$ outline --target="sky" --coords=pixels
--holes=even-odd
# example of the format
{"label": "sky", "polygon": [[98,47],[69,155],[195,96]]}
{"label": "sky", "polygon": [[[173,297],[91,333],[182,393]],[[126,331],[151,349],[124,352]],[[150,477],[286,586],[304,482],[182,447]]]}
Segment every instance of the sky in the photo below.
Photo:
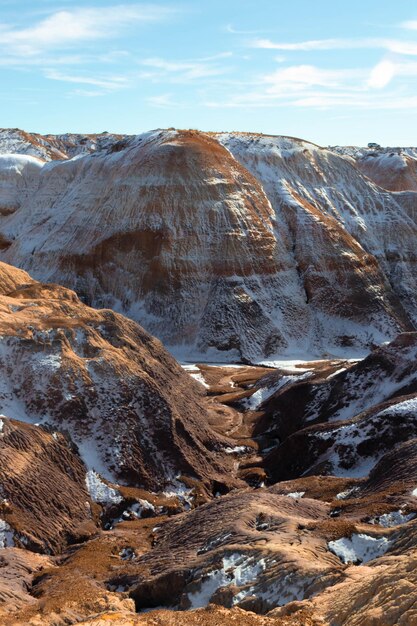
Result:
{"label": "sky", "polygon": [[111,132],[135,134],[156,128],[194,128],[210,131],[248,131],[300,137],[322,145],[366,145],[369,141],[392,146],[417,146],[417,3],[411,0],[225,0],[170,0],[150,2],[103,0],[78,2],[55,0],[0,0],[0,126],[42,133],[86,132]]}

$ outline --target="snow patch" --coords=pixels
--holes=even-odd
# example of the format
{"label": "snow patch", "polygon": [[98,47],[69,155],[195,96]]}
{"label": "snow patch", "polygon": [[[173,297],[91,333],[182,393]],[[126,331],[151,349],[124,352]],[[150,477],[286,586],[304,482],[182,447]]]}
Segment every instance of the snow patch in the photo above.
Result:
{"label": "snow patch", "polygon": [[353,534],[350,538],[345,537],[328,543],[328,548],[345,563],[350,563],[359,564],[368,562],[381,556],[386,552],[390,544],[389,540],[385,537],[377,538],[362,534]]}
{"label": "snow patch", "polygon": [[386,415],[402,416],[407,415],[411,412],[415,411],[417,415],[417,398],[412,398],[390,406],[379,413],[378,412],[378,417],[382,417]]}
{"label": "snow patch", "polygon": [[133,549],[134,548],[127,547],[129,548],[124,548],[119,552],[119,556],[120,556],[122,560],[133,560],[136,558],[136,554]]}
{"label": "snow patch", "polygon": [[119,492],[105,484],[94,470],[89,470],[86,475],[86,479],[85,480],[88,491],[93,501],[102,504],[119,504],[123,499]]}
{"label": "snow patch", "polygon": [[[199,590],[193,593],[188,594],[188,598],[192,609],[204,607],[208,605],[213,594],[222,587],[235,586],[241,587],[254,582],[257,578],[266,568],[266,563],[265,559],[258,559],[239,553],[233,553],[223,557],[222,562],[222,567],[209,573],[202,580],[201,585]],[[233,600],[233,604],[236,604],[253,591],[251,589],[244,589],[237,594]]]}
{"label": "snow patch", "polygon": [[248,452],[252,449],[245,446],[236,446],[234,447],[228,447],[224,450],[226,454],[243,454]]}
{"label": "snow patch", "polygon": [[14,546],[14,534],[9,525],[4,520],[0,519],[0,550],[5,548]]}
{"label": "snow patch", "polygon": [[168,498],[172,498],[176,497],[185,507],[188,511],[191,507],[193,502],[192,489],[188,488],[180,481],[178,476],[173,478],[167,488],[161,493]]}
{"label": "snow patch", "polygon": [[369,519],[369,523],[373,524],[377,524],[383,527],[388,528],[404,524],[411,520],[415,517],[414,513],[409,514],[405,514],[400,510],[381,515],[377,517]]}
{"label": "snow patch", "polygon": [[200,372],[198,373],[191,373],[190,376],[195,379],[195,380],[201,384],[206,388],[210,387],[209,386],[205,381],[205,380],[202,374]]}
{"label": "snow patch", "polygon": [[298,375],[284,375],[269,386],[268,384],[268,380],[260,381],[260,384],[264,384],[266,386],[259,387],[250,397],[245,399],[242,403],[250,410],[255,410],[262,404],[280,390],[296,382],[304,380],[308,378],[313,374],[308,370]]}
{"label": "snow patch", "polygon": [[120,518],[113,523],[117,523],[134,518],[138,519],[144,517],[142,516],[150,517],[154,515],[156,511],[154,505],[148,501],[143,499],[140,499],[124,510]]}
{"label": "snow patch", "polygon": [[358,487],[354,487],[339,493],[336,495],[336,499],[341,500],[349,498],[352,495],[357,491],[358,491]]}

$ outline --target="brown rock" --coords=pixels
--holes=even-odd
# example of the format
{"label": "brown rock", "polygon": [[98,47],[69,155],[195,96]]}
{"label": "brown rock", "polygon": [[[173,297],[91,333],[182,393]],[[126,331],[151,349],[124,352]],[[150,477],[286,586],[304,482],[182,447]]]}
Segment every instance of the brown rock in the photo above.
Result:
{"label": "brown rock", "polygon": [[93,511],[94,506],[87,491],[85,482],[86,468],[71,448],[69,442],[59,433],[49,433],[42,428],[2,417],[2,429],[0,435],[0,482],[1,486],[0,515],[9,525],[14,533],[14,544],[37,552],[52,553],[60,552],[70,543],[76,543],[89,538],[97,532]]}
{"label": "brown rock", "polygon": [[[165,485],[171,485],[170,489],[178,489],[176,478],[181,473],[202,482],[210,494],[214,484],[226,487],[240,484],[233,476],[233,460],[223,451],[230,441],[218,435],[209,427],[203,388],[191,378],[162,347],[159,341],[149,335],[133,322],[108,310],[96,311],[83,304],[73,292],[55,285],[32,283],[0,297],[0,366],[2,374],[0,389],[0,403],[3,413],[22,420],[47,424],[55,430],[68,433],[77,445],[87,466],[101,472],[108,477],[117,477],[154,490],[162,490]],[[16,270],[4,265],[1,269],[15,278]]]}

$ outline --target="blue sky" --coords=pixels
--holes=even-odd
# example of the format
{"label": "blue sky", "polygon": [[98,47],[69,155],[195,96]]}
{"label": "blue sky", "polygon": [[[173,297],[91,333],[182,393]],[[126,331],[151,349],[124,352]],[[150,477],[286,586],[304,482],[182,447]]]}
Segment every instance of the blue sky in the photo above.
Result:
{"label": "blue sky", "polygon": [[330,0],[210,0],[146,2],[32,0],[0,0],[0,125],[44,133],[109,131],[134,134],[157,127],[198,128],[204,130],[241,130],[298,136],[323,145],[381,143],[385,145],[417,145],[417,3],[406,0],[352,0],[345,2]]}

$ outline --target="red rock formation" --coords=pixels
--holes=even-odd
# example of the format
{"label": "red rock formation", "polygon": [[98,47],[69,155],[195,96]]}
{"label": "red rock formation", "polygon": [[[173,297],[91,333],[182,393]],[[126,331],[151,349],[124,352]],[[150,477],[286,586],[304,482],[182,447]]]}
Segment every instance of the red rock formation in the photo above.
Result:
{"label": "red rock formation", "polygon": [[341,353],[348,347],[365,348],[413,328],[412,319],[416,319],[415,248],[417,225],[410,217],[411,209],[370,183],[348,160],[300,140],[250,135],[212,135],[190,131],[160,131],[122,140],[81,159],[57,162],[41,169],[26,191],[14,191],[20,207],[0,219],[0,227],[4,242],[2,258],[31,271],[38,278],[59,282],[76,289],[88,302],[125,312],[174,349],[219,358],[219,350],[231,358],[257,359],[283,353]]}
{"label": "red rock formation", "polygon": [[415,148],[382,148],[384,147],[372,148],[336,147],[332,149],[338,154],[350,157],[353,161],[358,169],[379,186],[387,190],[398,192],[403,191],[417,191],[417,153]]}
{"label": "red rock formation", "polygon": [[15,545],[28,548],[33,551],[52,554],[61,551],[70,543],[77,543],[90,537],[98,531],[94,520],[93,505],[86,487],[86,468],[60,432],[48,433],[42,427],[26,424],[1,417],[0,462],[1,491],[0,516],[10,527],[11,542]]}
{"label": "red rock formation", "polygon": [[[413,437],[415,410],[402,404],[411,398],[396,397],[391,402],[371,408],[356,418],[313,426],[310,430],[318,438],[311,451],[293,451],[301,464],[293,479],[265,488],[240,490],[221,496],[195,510],[168,518],[164,515],[149,519],[122,516],[109,531],[100,531],[95,538],[70,548],[62,558],[33,567],[13,568],[8,555],[7,588],[16,590],[2,603],[0,588],[0,620],[7,614],[12,625],[50,626],[73,621],[89,624],[165,624],[198,626],[236,624],[283,626],[313,626],[352,623],[384,617],[384,625],[397,626],[400,617],[413,624],[414,606],[407,599],[407,589],[413,590],[417,533],[417,438]],[[405,381],[415,337],[407,334],[348,371],[358,394],[369,387],[368,401],[378,398],[370,386],[372,365],[380,386],[383,380],[387,388]],[[306,476],[305,465],[311,458],[317,472],[328,471],[320,461],[319,433],[326,448],[333,446],[334,456],[345,462],[344,454],[366,456],[365,452],[378,452],[368,476],[357,477],[355,464],[345,464],[343,476]],[[343,375],[334,364],[312,363],[309,382],[292,381],[296,385],[306,384],[319,387]],[[222,385],[214,368],[201,368],[206,380],[213,380],[216,393],[230,395],[226,379],[231,376],[243,389],[251,374],[247,367],[232,374],[230,367]],[[51,449],[61,443],[42,430],[38,435],[52,453],[40,463],[58,462]],[[336,434],[352,427],[356,430],[351,453],[346,441],[337,443]],[[259,390],[275,376],[257,368],[253,375]],[[26,581],[31,594],[21,594],[21,577]],[[39,427],[22,425],[30,434]],[[123,486],[123,497],[135,490]],[[5,420],[4,431],[7,437],[9,422]],[[350,400],[355,413],[354,393]],[[290,437],[286,442],[291,453]],[[237,450],[232,457],[239,460]]]}
{"label": "red rock formation", "polygon": [[37,157],[46,161],[53,160],[60,160],[73,157],[80,154],[85,154],[92,153],[98,150],[107,148],[123,139],[123,135],[111,134],[106,132],[99,134],[85,134],[42,135],[37,133],[29,133],[19,129],[0,129],[0,153],[6,153],[13,154],[17,153]]}
{"label": "red rock formation", "polygon": [[175,479],[180,473],[204,482],[209,492],[220,485],[233,484],[232,459],[223,451],[230,441],[215,434],[208,425],[208,413],[204,401],[204,388],[189,377],[159,343],[133,322],[109,310],[96,311],[81,303],[75,293],[61,287],[33,282],[24,272],[1,263],[0,270],[0,284],[6,288],[13,285],[16,289],[0,297],[0,365],[2,373],[0,388],[0,405],[2,413],[15,418],[49,425],[55,429],[69,434],[78,447],[87,466],[107,476],[113,476],[154,489],[162,489],[164,485],[171,485],[171,489],[180,488]]}

